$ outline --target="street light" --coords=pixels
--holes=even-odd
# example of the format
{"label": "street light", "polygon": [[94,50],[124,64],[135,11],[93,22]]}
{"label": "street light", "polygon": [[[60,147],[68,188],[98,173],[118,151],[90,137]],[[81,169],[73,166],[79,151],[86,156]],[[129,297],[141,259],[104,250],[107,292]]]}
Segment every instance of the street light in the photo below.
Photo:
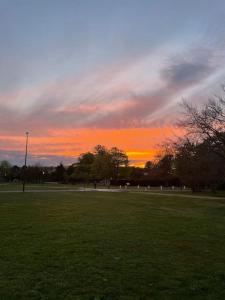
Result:
{"label": "street light", "polygon": [[26,142],[25,155],[24,170],[23,185],[23,193],[25,190],[26,176],[27,159],[28,142],[28,138],[29,132],[26,132]]}

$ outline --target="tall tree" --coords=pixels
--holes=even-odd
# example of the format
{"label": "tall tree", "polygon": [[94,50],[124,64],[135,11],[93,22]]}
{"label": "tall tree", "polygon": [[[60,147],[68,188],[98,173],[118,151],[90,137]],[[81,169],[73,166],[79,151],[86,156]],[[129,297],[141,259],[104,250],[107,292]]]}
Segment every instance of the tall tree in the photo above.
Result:
{"label": "tall tree", "polygon": [[198,143],[191,142],[190,140],[186,139],[183,143],[177,144],[177,150],[175,158],[175,169],[176,173],[182,181],[185,184],[191,187],[193,191],[197,191],[203,189],[201,188],[209,187],[213,190],[215,190],[216,186],[224,180],[225,170],[223,166],[222,158],[213,152],[212,153],[210,144],[206,141]]}
{"label": "tall tree", "polygon": [[77,162],[74,168],[73,178],[75,179],[82,180],[88,182],[92,179],[92,175],[91,173],[92,169],[92,165],[95,159],[94,153],[89,152],[82,154],[78,159],[78,164]]}
{"label": "tall tree", "polygon": [[174,173],[174,158],[172,154],[165,154],[160,157],[160,159],[158,156],[158,161],[155,165],[153,171],[154,169],[155,177],[159,180],[160,180],[164,181],[166,185],[168,185],[170,180],[172,180]]}
{"label": "tall tree", "polygon": [[105,149],[107,148],[101,148],[100,151],[96,151],[95,153],[95,157],[94,161],[92,165],[92,175],[95,180],[104,180],[106,184],[109,181],[113,175],[113,167],[111,158],[110,153]]}
{"label": "tall tree", "polygon": [[61,162],[56,168],[55,171],[55,175],[54,173],[55,177],[55,180],[59,182],[64,182],[65,178],[65,172],[66,174],[65,170],[66,172],[65,168]]}
{"label": "tall tree", "polygon": [[[179,123],[179,126],[186,129],[188,135],[195,138],[199,141],[206,141],[206,140],[212,151],[221,157],[225,160],[225,99],[220,96],[215,96],[214,98],[209,100],[203,107],[199,108],[185,102],[183,103],[184,111],[184,115],[182,119]],[[225,91],[223,87],[223,92]]]}
{"label": "tall tree", "polygon": [[94,151],[94,155],[97,155],[102,156],[106,155],[108,151],[106,147],[102,145],[98,144],[100,145],[95,146]]}
{"label": "tall tree", "polygon": [[113,178],[117,180],[119,175],[120,168],[122,167],[126,168],[127,167],[129,162],[127,154],[122,150],[121,150],[116,147],[112,147],[109,152],[111,159],[113,170],[112,172]]}

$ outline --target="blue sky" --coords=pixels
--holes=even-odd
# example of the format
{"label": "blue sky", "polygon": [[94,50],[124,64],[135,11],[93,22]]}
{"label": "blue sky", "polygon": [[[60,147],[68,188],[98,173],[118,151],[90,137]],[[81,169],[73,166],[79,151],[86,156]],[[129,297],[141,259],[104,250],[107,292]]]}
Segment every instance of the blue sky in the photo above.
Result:
{"label": "blue sky", "polygon": [[[127,130],[135,128],[152,130],[159,127],[163,129],[172,126],[178,112],[178,105],[182,97],[195,102],[200,103],[216,92],[225,80],[225,1],[200,1],[155,1],[133,0],[101,1],[95,0],[71,1],[0,0],[0,156],[0,160],[6,157],[15,161],[12,153],[22,151],[23,143],[22,137],[28,127],[34,138],[42,138],[55,137],[55,142],[62,151],[46,151],[46,157],[54,157],[54,163],[58,155],[68,161],[68,155],[76,158],[78,151],[82,151],[93,145],[90,141],[79,139],[79,144],[74,152],[70,142],[65,149],[72,149],[65,152],[57,143],[65,132],[95,129],[101,131],[103,136],[110,136],[112,130],[118,130],[118,139],[114,137],[113,143],[133,152],[141,150],[146,151],[153,148],[153,142],[127,145],[119,140],[120,130]],[[34,144],[32,152],[39,157]],[[102,138],[108,145],[110,140]]]}
{"label": "blue sky", "polygon": [[1,25],[0,30],[1,46],[0,50],[1,72],[1,90],[13,88],[46,80],[53,80],[76,74],[88,72],[112,63],[117,63],[129,57],[131,58],[149,53],[169,42],[183,46],[202,38],[207,38],[207,34],[220,34],[223,25],[225,6],[225,1],[136,1],[106,1],[88,0],[76,1],[17,0],[11,1],[0,1],[0,13]]}

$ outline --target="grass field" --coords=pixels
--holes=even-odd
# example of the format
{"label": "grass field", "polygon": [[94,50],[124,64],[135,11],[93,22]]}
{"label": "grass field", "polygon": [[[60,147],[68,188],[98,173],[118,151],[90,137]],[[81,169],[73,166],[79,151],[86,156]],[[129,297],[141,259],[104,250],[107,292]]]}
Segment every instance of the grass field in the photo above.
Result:
{"label": "grass field", "polygon": [[[191,190],[186,188],[185,190],[181,190],[180,188],[176,187],[173,190],[172,187],[164,187],[162,191],[159,187],[151,187],[151,189],[147,189],[146,187],[142,186],[138,189],[137,186],[131,186],[127,189],[123,188],[121,190],[140,192],[148,193],[153,192],[153,193],[168,194],[168,193],[173,194],[200,196],[220,197],[225,198],[225,191],[216,191],[218,192],[214,193],[211,191],[204,191],[196,193],[193,194]],[[32,191],[43,190],[77,190],[81,188],[89,188],[93,189],[93,184],[72,184],[50,183],[44,183],[40,184],[34,183],[27,183],[26,186],[26,190]],[[0,183],[0,192],[3,191],[22,191],[22,183]],[[98,185],[97,188],[103,189],[107,188],[106,186],[102,185]],[[111,186],[110,189],[120,189],[120,187],[118,186]]]}
{"label": "grass field", "polygon": [[50,193],[21,193],[21,194],[10,193],[0,194],[0,299],[48,299],[52,300],[63,299],[99,300],[104,299],[138,300],[153,299],[214,299],[225,299],[225,200],[199,200],[141,194],[123,193],[84,192]]}
{"label": "grass field", "polygon": [[[48,183],[39,184],[35,183],[34,184],[30,183],[29,183],[25,185],[25,189],[28,190],[49,190],[47,189],[55,190],[74,189],[81,187],[81,185],[64,184]],[[22,183],[1,183],[0,186],[0,191],[10,190],[15,191],[22,191]]]}

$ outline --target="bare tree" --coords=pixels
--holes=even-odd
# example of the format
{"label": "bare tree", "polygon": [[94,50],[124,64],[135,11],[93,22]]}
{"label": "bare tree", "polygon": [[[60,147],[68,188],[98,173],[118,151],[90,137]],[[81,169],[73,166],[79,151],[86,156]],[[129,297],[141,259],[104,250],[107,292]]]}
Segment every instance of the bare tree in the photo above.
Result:
{"label": "bare tree", "polygon": [[[179,126],[186,129],[187,135],[197,138],[200,142],[206,141],[210,144],[211,150],[221,157],[225,158],[225,98],[219,96],[215,96],[214,98],[209,100],[202,108],[198,108],[195,106],[186,102],[183,102],[184,114],[184,118],[179,122]],[[225,88],[223,86],[223,92],[225,92]]]}

